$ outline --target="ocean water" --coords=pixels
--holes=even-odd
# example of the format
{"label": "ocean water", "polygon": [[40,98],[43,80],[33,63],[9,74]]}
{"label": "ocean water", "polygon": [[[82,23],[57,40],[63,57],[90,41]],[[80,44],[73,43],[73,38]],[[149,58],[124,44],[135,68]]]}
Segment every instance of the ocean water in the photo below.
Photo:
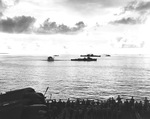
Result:
{"label": "ocean water", "polygon": [[144,57],[140,55],[136,56],[136,55],[121,56],[113,55],[110,57],[100,57],[97,62],[82,62],[70,61],[70,58],[76,58],[72,56],[61,55],[55,59],[58,61],[50,62],[46,62],[47,56],[18,56],[0,55],[0,92],[10,91],[11,90],[29,87],[33,87],[37,91],[44,93],[47,87],[50,87],[46,94],[47,98],[51,97],[57,99],[66,99],[70,98],[73,99],[78,98],[101,99],[106,99],[110,97],[116,98],[119,94],[125,99],[131,98],[133,95],[137,100],[146,98],[150,99],[150,57]]}

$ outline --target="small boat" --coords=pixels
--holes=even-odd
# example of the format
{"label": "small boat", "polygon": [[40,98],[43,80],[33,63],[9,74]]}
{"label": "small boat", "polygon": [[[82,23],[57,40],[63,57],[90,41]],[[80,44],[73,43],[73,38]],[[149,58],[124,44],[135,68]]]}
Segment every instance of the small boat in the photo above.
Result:
{"label": "small boat", "polygon": [[47,59],[47,61],[54,61],[54,58],[60,56],[58,55],[52,55],[54,56],[49,56]]}
{"label": "small boat", "polygon": [[109,57],[112,55],[107,54],[104,56]]}
{"label": "small boat", "polygon": [[50,55],[47,59],[47,61],[54,61],[54,58],[51,56]]}

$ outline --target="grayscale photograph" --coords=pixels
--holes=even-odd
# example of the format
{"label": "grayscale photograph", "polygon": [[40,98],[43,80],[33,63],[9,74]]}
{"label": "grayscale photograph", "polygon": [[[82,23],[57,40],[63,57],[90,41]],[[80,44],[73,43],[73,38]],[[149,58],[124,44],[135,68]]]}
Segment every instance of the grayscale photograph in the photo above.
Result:
{"label": "grayscale photograph", "polygon": [[0,0],[0,119],[150,119],[150,29],[150,0]]}

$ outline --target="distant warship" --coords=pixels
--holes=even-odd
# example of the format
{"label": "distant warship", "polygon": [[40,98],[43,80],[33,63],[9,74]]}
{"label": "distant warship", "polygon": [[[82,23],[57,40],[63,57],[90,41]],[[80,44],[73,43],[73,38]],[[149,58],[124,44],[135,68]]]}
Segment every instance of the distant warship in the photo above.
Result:
{"label": "distant warship", "polygon": [[97,61],[97,59],[93,58],[90,57],[101,57],[101,55],[98,55],[88,54],[86,55],[80,55],[80,57],[85,57],[83,58],[71,59],[71,61]]}

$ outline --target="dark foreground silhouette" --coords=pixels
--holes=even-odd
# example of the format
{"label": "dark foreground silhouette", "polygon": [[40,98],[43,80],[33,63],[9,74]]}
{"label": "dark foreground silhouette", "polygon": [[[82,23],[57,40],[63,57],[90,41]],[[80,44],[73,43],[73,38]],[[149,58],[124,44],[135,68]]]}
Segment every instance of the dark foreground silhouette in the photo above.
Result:
{"label": "dark foreground silhouette", "polygon": [[65,101],[61,100],[61,99],[57,101],[54,99],[45,99],[44,95],[41,93],[35,92],[35,90],[31,88],[24,88],[26,89],[22,89],[8,92],[4,94],[0,94],[0,119],[150,119],[150,106],[149,102],[147,98],[145,98],[145,100],[138,101],[138,102],[134,100],[134,97],[131,97],[131,99],[123,101],[119,95],[115,100],[114,98],[110,98],[104,101],[96,100],[90,100],[86,99],[86,100],[82,99],[70,100]]}
{"label": "dark foreground silhouette", "polygon": [[67,102],[66,102],[59,100],[60,101],[52,100],[47,103],[50,119],[150,119],[150,106],[148,101],[146,97],[144,102],[140,101],[141,102],[134,101],[134,100],[133,96],[130,100],[127,100],[123,102],[122,101],[119,95],[117,99],[115,99],[111,98],[107,100],[103,101],[85,100],[80,100],[78,99],[74,101],[70,101],[68,98]]}

